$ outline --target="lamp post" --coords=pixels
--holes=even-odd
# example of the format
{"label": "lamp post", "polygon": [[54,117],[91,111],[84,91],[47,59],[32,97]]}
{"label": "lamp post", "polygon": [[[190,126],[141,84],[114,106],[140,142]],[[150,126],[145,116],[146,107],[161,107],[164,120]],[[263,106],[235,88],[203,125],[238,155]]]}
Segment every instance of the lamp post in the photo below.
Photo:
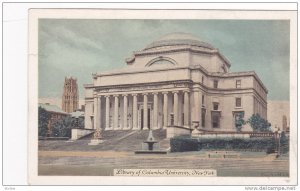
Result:
{"label": "lamp post", "polygon": [[274,134],[275,132],[275,136],[276,148],[275,153],[277,153],[276,156],[277,157],[281,156],[280,155],[280,142],[281,134],[282,132],[280,128],[275,125],[275,130]]}
{"label": "lamp post", "polygon": [[278,148],[277,157],[281,156],[280,155],[280,144],[281,134],[282,132],[279,127],[278,132]]}

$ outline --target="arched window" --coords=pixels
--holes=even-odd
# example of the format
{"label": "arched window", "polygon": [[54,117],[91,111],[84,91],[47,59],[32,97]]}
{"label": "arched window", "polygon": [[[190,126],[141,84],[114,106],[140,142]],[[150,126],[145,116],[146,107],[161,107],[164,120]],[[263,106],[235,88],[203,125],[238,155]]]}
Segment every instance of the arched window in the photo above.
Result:
{"label": "arched window", "polygon": [[160,57],[153,59],[146,64],[146,67],[155,66],[173,66],[177,64],[175,60],[171,59],[172,58],[164,57],[160,56]]}

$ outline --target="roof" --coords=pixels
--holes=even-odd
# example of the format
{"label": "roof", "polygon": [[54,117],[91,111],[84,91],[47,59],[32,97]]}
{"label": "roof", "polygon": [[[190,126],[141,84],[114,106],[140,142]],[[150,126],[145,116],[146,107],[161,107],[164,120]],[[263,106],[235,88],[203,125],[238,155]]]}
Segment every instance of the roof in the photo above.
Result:
{"label": "roof", "polygon": [[53,112],[57,113],[66,114],[66,115],[69,114],[65,112],[57,106],[55,105],[46,104],[42,103],[37,104],[44,109],[49,112]]}
{"label": "roof", "polygon": [[84,112],[82,111],[77,111],[70,113],[72,115],[70,116],[76,118],[83,117],[84,117]]}
{"label": "roof", "polygon": [[144,50],[165,46],[184,45],[188,45],[202,47],[210,49],[215,49],[213,46],[208,43],[205,42],[199,38],[191,34],[185,33],[170,33],[156,40],[147,46]]}

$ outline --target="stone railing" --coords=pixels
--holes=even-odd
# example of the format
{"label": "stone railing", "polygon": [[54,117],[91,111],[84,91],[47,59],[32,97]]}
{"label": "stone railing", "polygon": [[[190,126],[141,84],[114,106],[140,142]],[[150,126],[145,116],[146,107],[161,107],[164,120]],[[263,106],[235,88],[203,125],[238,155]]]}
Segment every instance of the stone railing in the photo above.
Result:
{"label": "stone railing", "polygon": [[192,129],[191,129],[187,127],[181,126],[171,125],[173,126],[168,126],[167,129],[167,138],[171,138],[176,136],[185,135],[191,135]]}

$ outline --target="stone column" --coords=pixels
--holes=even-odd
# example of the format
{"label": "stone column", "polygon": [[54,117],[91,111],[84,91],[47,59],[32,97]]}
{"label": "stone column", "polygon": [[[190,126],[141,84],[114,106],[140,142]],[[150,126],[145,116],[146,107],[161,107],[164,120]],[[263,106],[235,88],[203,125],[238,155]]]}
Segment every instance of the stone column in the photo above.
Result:
{"label": "stone column", "polygon": [[98,99],[96,96],[94,99],[94,116],[93,114],[94,118],[94,122],[93,129],[96,129],[98,125],[98,110],[97,112],[98,108]]}
{"label": "stone column", "polygon": [[152,94],[154,95],[153,102],[154,102],[153,105],[153,129],[157,129],[158,127],[158,94],[157,92]]}
{"label": "stone column", "polygon": [[133,119],[132,117],[133,121],[133,127],[131,128],[135,129],[138,129],[138,113],[137,108],[138,110],[137,105],[137,94],[132,94],[133,98]]}
{"label": "stone column", "polygon": [[123,105],[124,110],[123,115],[123,129],[127,129],[128,127],[127,121],[128,109],[128,99],[127,95],[123,95],[124,104]]}
{"label": "stone column", "polygon": [[118,112],[119,108],[119,100],[118,95],[114,95],[115,100],[113,101],[115,101],[114,106],[114,129],[118,129],[118,122],[119,110]]}
{"label": "stone column", "polygon": [[110,127],[110,120],[109,122],[110,118],[109,119],[110,115],[110,100],[109,96],[105,96],[106,100],[106,116],[105,117],[106,123],[105,127],[106,125],[106,129],[109,129]]}
{"label": "stone column", "polygon": [[194,117],[193,121],[198,121],[200,124],[200,94],[199,90],[195,90],[193,91],[194,97],[194,110],[193,119]]}
{"label": "stone column", "polygon": [[163,120],[164,124],[164,128],[166,128],[168,125],[168,92],[163,92],[163,97],[164,95],[163,100],[164,100],[163,109],[163,114],[164,118]]}
{"label": "stone column", "polygon": [[174,125],[178,125],[178,92],[176,91],[173,92],[174,100],[174,104],[173,108],[174,116]]}
{"label": "stone column", "polygon": [[98,117],[97,122],[98,120],[96,128],[101,128],[102,119],[101,116],[102,118],[101,114],[102,116],[101,111],[101,96],[98,97],[98,101],[97,108],[98,106],[97,111],[97,119]]}
{"label": "stone column", "polygon": [[144,98],[143,109],[144,109],[143,118],[143,123],[144,127],[143,128],[144,130],[148,129],[148,100],[147,93],[145,93],[143,94]]}
{"label": "stone column", "polygon": [[187,126],[189,126],[190,122],[189,121],[189,114],[190,116],[189,106],[190,102],[189,101],[189,93],[188,91],[184,91],[184,124],[182,125]]}

